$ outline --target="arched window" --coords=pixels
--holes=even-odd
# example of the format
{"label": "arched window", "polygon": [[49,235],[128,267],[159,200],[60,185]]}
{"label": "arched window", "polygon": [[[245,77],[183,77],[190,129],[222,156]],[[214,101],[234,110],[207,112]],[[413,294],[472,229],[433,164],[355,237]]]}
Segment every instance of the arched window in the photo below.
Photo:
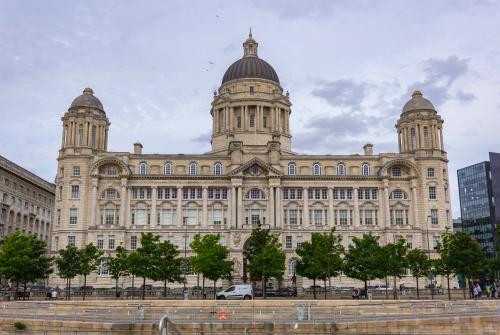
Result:
{"label": "arched window", "polygon": [[169,163],[165,163],[164,168],[164,174],[167,175],[171,175],[172,173],[172,164],[168,162]]}
{"label": "arched window", "polygon": [[413,151],[415,148],[416,150],[416,133],[415,128],[411,128],[411,143]]}
{"label": "arched window", "polygon": [[424,127],[423,129],[424,137],[424,144],[425,148],[431,147],[429,145],[429,132],[428,127]]}
{"label": "arched window", "polygon": [[288,175],[296,175],[296,167],[295,163],[289,163],[288,166]]}
{"label": "arched window", "polygon": [[367,176],[370,175],[370,166],[366,163],[362,165],[362,174],[363,176]]}
{"label": "arched window", "polygon": [[400,177],[401,175],[401,168],[397,166],[392,168],[392,176],[395,177]]}
{"label": "arched window", "polygon": [[294,259],[290,259],[288,265],[288,272],[289,276],[293,276],[296,275],[296,269],[297,259],[293,258]]}
{"label": "arched window", "polygon": [[195,162],[191,162],[189,165],[189,172],[188,170],[189,175],[196,175],[197,173],[197,164]]}
{"label": "arched window", "polygon": [[117,189],[112,188],[108,188],[103,192],[102,197],[102,198],[107,199],[118,199],[120,198],[119,193],[115,190]]}
{"label": "arched window", "polygon": [[142,162],[141,164],[140,162],[139,169],[139,174],[143,175],[147,175],[148,173],[148,166],[146,162]]}
{"label": "arched window", "polygon": [[343,163],[339,163],[341,164],[338,164],[337,169],[337,175],[341,176],[345,176],[346,175],[345,166]]}
{"label": "arched window", "polygon": [[318,163],[314,163],[312,167],[312,174],[317,176],[320,175],[321,175],[321,165]]}
{"label": "arched window", "polygon": [[214,164],[214,175],[218,176],[222,175],[223,171],[223,165],[220,163],[218,162]]}

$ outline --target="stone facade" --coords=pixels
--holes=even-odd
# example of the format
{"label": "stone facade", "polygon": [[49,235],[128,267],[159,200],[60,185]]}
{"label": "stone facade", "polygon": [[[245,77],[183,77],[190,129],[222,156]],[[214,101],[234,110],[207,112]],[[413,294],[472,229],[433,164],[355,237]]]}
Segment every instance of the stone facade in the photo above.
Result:
{"label": "stone facade", "polygon": [[46,181],[0,155],[0,244],[6,235],[19,231],[23,233],[36,235],[39,239],[44,240],[49,247],[51,240],[52,220],[55,196],[55,185]]}
{"label": "stone facade", "polygon": [[[231,71],[214,95],[210,112],[212,116],[212,151],[200,155],[144,154],[140,143],[135,143],[133,152],[107,152],[108,131],[110,123],[100,102],[88,88],[76,99],[63,117],[63,134],[61,148],[59,152],[55,212],[61,213],[61,219],[54,225],[52,251],[56,251],[69,243],[81,247],[90,241],[111,254],[118,244],[131,251],[138,246],[141,232],[152,232],[173,242],[182,252],[196,234],[220,233],[235,263],[233,277],[236,282],[244,278],[245,261],[242,254],[246,241],[257,222],[279,235],[288,260],[284,281],[289,283],[294,273],[295,250],[300,243],[309,240],[312,232],[326,232],[334,228],[342,235],[346,247],[352,238],[370,232],[380,237],[381,243],[391,242],[402,236],[414,248],[433,249],[446,227],[452,224],[448,184],[448,163],[442,136],[442,120],[431,103],[416,91],[406,105],[396,125],[399,153],[375,153],[372,144],[364,145],[364,154],[340,155],[306,155],[293,152],[290,131],[291,102],[269,64],[258,58],[256,41],[250,35],[244,44],[244,57],[230,67]],[[111,287],[115,283],[107,276],[105,266],[88,279],[88,285]],[[195,284],[197,276],[188,275],[189,285]],[[299,278],[297,284],[306,286],[310,283]],[[123,285],[128,286],[130,279],[124,279]],[[54,283],[64,283],[54,277]]]}

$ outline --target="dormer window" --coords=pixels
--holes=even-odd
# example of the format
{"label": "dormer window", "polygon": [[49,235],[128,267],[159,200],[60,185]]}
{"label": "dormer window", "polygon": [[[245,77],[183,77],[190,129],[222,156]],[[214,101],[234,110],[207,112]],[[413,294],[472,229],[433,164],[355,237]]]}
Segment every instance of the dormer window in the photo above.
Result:
{"label": "dormer window", "polygon": [[254,86],[250,86],[249,89],[250,95],[253,95],[254,93]]}
{"label": "dormer window", "polygon": [[147,175],[148,171],[148,167],[147,163],[143,162],[139,165],[139,174],[142,175]]}

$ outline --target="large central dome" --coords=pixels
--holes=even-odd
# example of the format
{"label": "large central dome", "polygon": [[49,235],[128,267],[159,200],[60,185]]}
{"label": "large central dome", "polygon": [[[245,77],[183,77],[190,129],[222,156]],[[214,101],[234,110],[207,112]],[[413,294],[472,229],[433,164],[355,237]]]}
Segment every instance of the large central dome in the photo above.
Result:
{"label": "large central dome", "polygon": [[259,58],[257,52],[258,44],[252,37],[251,31],[248,38],[243,44],[244,50],[244,56],[232,64],[226,71],[222,80],[222,84],[233,80],[244,79],[263,79],[272,81],[278,84],[280,83],[277,73],[269,63]]}

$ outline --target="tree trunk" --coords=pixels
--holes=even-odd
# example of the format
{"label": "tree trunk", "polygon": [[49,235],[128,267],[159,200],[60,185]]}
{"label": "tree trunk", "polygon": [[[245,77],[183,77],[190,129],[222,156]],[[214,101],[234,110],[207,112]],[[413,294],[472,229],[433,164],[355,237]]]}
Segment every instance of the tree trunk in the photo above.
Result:
{"label": "tree trunk", "polygon": [[26,282],[23,282],[23,296],[22,300],[24,301],[25,300],[26,292]]}
{"label": "tree trunk", "polygon": [[367,295],[368,294],[367,281],[368,280],[364,280],[364,284],[365,294]]}
{"label": "tree trunk", "polygon": [[218,281],[214,280],[214,300],[216,300],[216,282]]}
{"label": "tree trunk", "polygon": [[119,278],[117,277],[115,281],[115,297],[118,298],[118,282]]}
{"label": "tree trunk", "polygon": [[146,279],[147,278],[143,277],[142,294],[142,300],[145,300],[145,285]]}
{"label": "tree trunk", "polygon": [[419,294],[419,284],[418,277],[415,277],[416,281],[416,287],[417,295],[417,299],[420,299]]}
{"label": "tree trunk", "polygon": [[468,286],[467,278],[464,275],[464,280],[463,295],[465,301],[466,298],[466,290]]}
{"label": "tree trunk", "polygon": [[16,281],[16,287],[15,300],[18,300],[19,298],[19,281]]}
{"label": "tree trunk", "polygon": [[324,279],[324,297],[325,301],[327,298],[326,283],[326,279]]}
{"label": "tree trunk", "polygon": [[135,288],[134,284],[135,280],[135,276],[133,274],[132,279],[132,299],[134,299],[135,295]]}
{"label": "tree trunk", "polygon": [[395,276],[393,276],[394,280],[393,281],[394,286],[393,289],[393,294],[394,300],[397,300],[397,287],[396,289],[397,281],[397,277]]}
{"label": "tree trunk", "polygon": [[83,296],[83,300],[85,300],[86,294],[86,279],[87,275],[84,274],[84,285]]}
{"label": "tree trunk", "polygon": [[385,290],[386,300],[388,300],[388,278],[389,277],[385,276],[385,283],[386,285]]}
{"label": "tree trunk", "polygon": [[164,295],[163,295],[166,300],[167,294],[166,288],[167,282],[166,278],[164,281],[164,288],[163,286],[164,290]]}
{"label": "tree trunk", "polygon": [[316,280],[314,277],[313,282],[313,291],[314,299],[315,299],[317,298],[316,293]]}
{"label": "tree trunk", "polygon": [[263,298],[265,299],[267,298],[266,289],[266,277],[264,276],[262,276],[262,282]]}
{"label": "tree trunk", "polygon": [[202,298],[204,301],[205,297],[205,277],[203,274],[202,281]]}
{"label": "tree trunk", "polygon": [[450,277],[449,279],[450,275],[448,273],[447,275],[447,286],[448,296],[449,300],[451,300],[450,285]]}
{"label": "tree trunk", "polygon": [[70,300],[71,294],[70,296],[71,288],[71,278],[68,278],[68,293],[67,291],[68,300]]}

